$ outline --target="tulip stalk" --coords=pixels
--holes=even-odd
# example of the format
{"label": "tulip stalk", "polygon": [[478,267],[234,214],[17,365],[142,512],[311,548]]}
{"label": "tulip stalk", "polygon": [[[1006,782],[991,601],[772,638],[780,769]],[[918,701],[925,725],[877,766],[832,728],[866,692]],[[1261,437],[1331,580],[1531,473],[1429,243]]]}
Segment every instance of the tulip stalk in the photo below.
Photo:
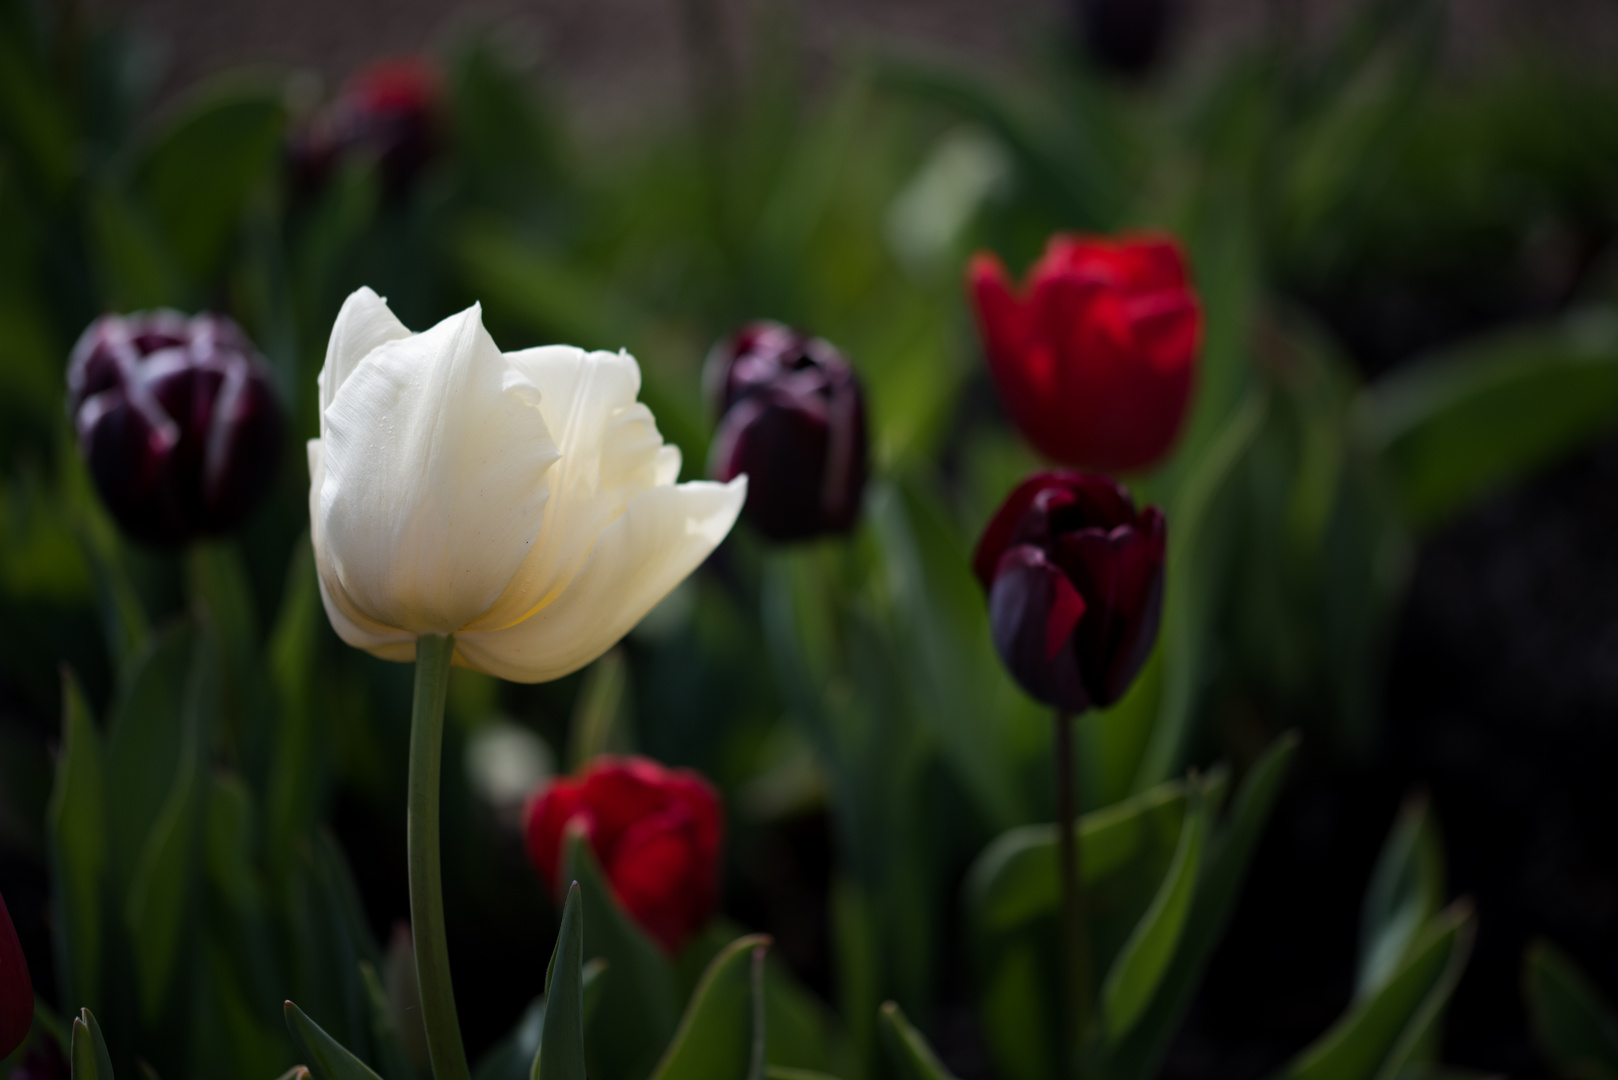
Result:
{"label": "tulip stalk", "polygon": [[1062,1049],[1070,1061],[1063,1075],[1082,1079],[1087,1075],[1086,1052],[1091,1032],[1090,968],[1088,922],[1082,876],[1081,854],[1076,825],[1077,807],[1073,744],[1074,716],[1059,708],[1053,714],[1058,868],[1061,906],[1059,921],[1064,1007],[1072,1018],[1074,1037],[1065,1041]]}
{"label": "tulip stalk", "polygon": [[432,1073],[436,1080],[470,1080],[470,1072],[457,1018],[448,955],[442,896],[440,837],[440,801],[443,728],[449,670],[455,646],[453,635],[422,634],[417,638],[415,680],[409,753],[407,822],[410,905],[417,977]]}

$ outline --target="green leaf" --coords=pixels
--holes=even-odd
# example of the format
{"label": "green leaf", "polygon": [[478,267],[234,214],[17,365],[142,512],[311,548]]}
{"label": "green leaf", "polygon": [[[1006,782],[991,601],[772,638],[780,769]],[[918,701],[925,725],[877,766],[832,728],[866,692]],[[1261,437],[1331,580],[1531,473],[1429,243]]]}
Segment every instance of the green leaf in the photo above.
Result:
{"label": "green leaf", "polygon": [[595,757],[609,753],[627,753],[633,750],[624,709],[629,677],[627,662],[621,650],[613,649],[603,655],[588,668],[575,705],[569,729],[572,734],[568,752],[569,769],[576,772]]}
{"label": "green leaf", "polygon": [[807,1069],[770,1065],[765,1068],[765,1080],[838,1080],[830,1074]]}
{"label": "green leaf", "polygon": [[216,638],[206,633],[198,635],[183,710],[183,732],[170,793],[148,839],[130,886],[125,915],[136,963],[136,980],[143,1017],[155,1022],[169,997],[191,929],[190,914],[202,835],[202,810],[206,794],[201,761],[218,706],[220,657]]}
{"label": "green leaf", "polygon": [[389,1006],[388,997],[375,966],[371,962],[361,961],[358,966],[367,1001],[371,1043],[375,1056],[385,1075],[401,1080],[411,1080],[416,1074]]}
{"label": "green leaf", "polygon": [[209,91],[183,108],[181,114],[153,139],[137,169],[139,189],[172,253],[194,281],[210,281],[255,189],[271,180],[279,167],[285,114],[279,93],[272,89],[239,88],[223,91]]}
{"label": "green leaf", "polygon": [[107,825],[102,747],[82,689],[74,673],[63,667],[63,740],[47,820],[47,846],[53,883],[54,931],[58,968],[63,980],[62,999],[91,1009],[99,1003],[105,928],[104,919]]}
{"label": "green leaf", "polygon": [[508,1034],[482,1055],[473,1071],[473,1080],[530,1080],[541,1044],[546,1005],[544,996],[534,998]]}
{"label": "green leaf", "polygon": [[195,635],[187,625],[175,625],[146,638],[122,672],[107,728],[106,763],[106,806],[117,808],[117,813],[108,815],[110,864],[113,896],[126,895],[153,828],[168,799],[177,772],[185,730],[184,705],[188,672],[195,646]]}
{"label": "green leaf", "polygon": [[903,1080],[955,1080],[954,1076],[939,1060],[924,1036],[912,1026],[896,1002],[884,1002],[880,1010],[881,1032],[890,1057]]}
{"label": "green leaf", "polygon": [[1193,727],[1199,692],[1206,678],[1204,651],[1212,637],[1209,623],[1215,616],[1214,589],[1227,576],[1218,558],[1223,545],[1214,542],[1219,531],[1221,509],[1231,501],[1223,497],[1261,428],[1269,407],[1267,394],[1254,389],[1231,414],[1184,478],[1170,507],[1171,527],[1167,560],[1169,572],[1159,649],[1164,655],[1160,707],[1133,788],[1144,791],[1181,771],[1186,742]]}
{"label": "green leaf", "polygon": [[1559,1075],[1569,1080],[1615,1080],[1618,1076],[1618,1016],[1564,954],[1543,940],[1534,942],[1528,950],[1524,972],[1524,992],[1534,1038]]}
{"label": "green leaf", "polygon": [[319,733],[324,703],[315,691],[316,644],[324,619],[311,545],[306,534],[295,546],[277,619],[267,646],[269,666],[280,708],[268,786],[266,824],[266,848],[271,869],[278,872],[287,865],[295,839],[314,830],[327,768]]}
{"label": "green leaf", "polygon": [[[1053,950],[1059,894],[1054,826],[1046,824],[1012,829],[991,843],[970,868],[963,890],[986,1035],[1000,1074],[1010,1080],[1035,1080],[1049,1075],[1055,1066],[1057,1038],[1064,1019],[1055,1011],[1059,978]],[[1154,900],[1172,864],[1182,834],[1187,802],[1187,785],[1177,780],[1081,817],[1079,824],[1080,863],[1087,894],[1093,961],[1098,972],[1108,970]]]}
{"label": "green leaf", "polygon": [[1101,995],[1109,1040],[1121,1039],[1141,1017],[1168,968],[1187,921],[1200,868],[1206,816],[1199,798],[1193,797],[1184,822],[1174,858],[1151,905],[1107,973]]}
{"label": "green leaf", "polygon": [[571,830],[564,841],[564,878],[579,885],[585,955],[606,959],[609,974],[603,983],[601,1008],[586,1026],[586,1038],[591,1068],[597,1080],[645,1080],[675,1032],[679,1016],[673,969],[667,957],[620,906],[604,878],[587,841],[577,830]]}
{"label": "green leaf", "polygon": [[582,978],[584,933],[581,888],[576,880],[569,888],[557,941],[546,975],[546,1000],[541,1040],[533,1067],[533,1080],[585,1080],[584,1005]]}
{"label": "green leaf", "polygon": [[1238,896],[1251,856],[1265,825],[1298,744],[1297,735],[1289,733],[1277,739],[1252,766],[1236,794],[1228,821],[1209,837],[1191,913],[1175,955],[1147,1011],[1125,1038],[1110,1050],[1109,1070],[1114,1080],[1140,1080],[1155,1075],[1219,939]]}
{"label": "green leaf", "polygon": [[1469,952],[1475,923],[1469,905],[1458,902],[1429,923],[1406,962],[1377,992],[1355,1003],[1337,1023],[1276,1075],[1276,1080],[1375,1080],[1410,1054],[1412,1043],[1432,1027],[1435,1012],[1447,1001]]}
{"label": "green leaf", "polygon": [[763,1080],[765,1049],[764,960],[769,939],[759,934],[736,939],[713,959],[696,987],[675,1036],[655,1071],[651,1080]]}
{"label": "green leaf", "polygon": [[1424,798],[1408,799],[1382,851],[1365,898],[1362,917],[1356,997],[1364,997],[1382,986],[1404,961],[1422,929],[1442,906],[1445,874],[1442,847]]}
{"label": "green leaf", "polygon": [[71,1076],[75,1080],[115,1080],[109,1052],[99,1025],[89,1009],[82,1009],[80,1015],[73,1020],[69,1051]]}
{"label": "green leaf", "polygon": [[308,1067],[315,1080],[382,1080],[365,1063],[345,1048],[305,1014],[290,1000],[283,1007],[288,1029],[297,1047],[308,1059]]}
{"label": "green leaf", "polygon": [[1618,311],[1595,309],[1572,313],[1549,327],[1512,331],[1406,366],[1378,381],[1364,392],[1355,420],[1362,435],[1386,465],[1404,511],[1418,527],[1432,528],[1479,497],[1514,481],[1611,429],[1618,417]]}

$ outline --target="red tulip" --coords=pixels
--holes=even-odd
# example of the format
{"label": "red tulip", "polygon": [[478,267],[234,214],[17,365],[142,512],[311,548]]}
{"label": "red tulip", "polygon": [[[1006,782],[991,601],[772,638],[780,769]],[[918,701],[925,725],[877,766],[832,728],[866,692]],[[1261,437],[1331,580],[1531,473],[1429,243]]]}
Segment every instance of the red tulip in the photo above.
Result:
{"label": "red tulip", "polygon": [[1014,423],[1040,452],[1062,464],[1112,472],[1142,469],[1160,460],[1175,441],[1189,404],[1201,331],[1201,315],[1180,248],[1171,239],[1141,236],[1118,240],[1056,235],[1030,272],[1026,289],[1016,289],[996,255],[975,255],[968,275],[979,328],[993,380]]}
{"label": "red tulip", "polygon": [[297,179],[310,190],[324,184],[339,158],[359,153],[374,154],[388,188],[396,192],[406,187],[436,153],[441,141],[440,122],[441,79],[437,67],[426,57],[406,56],[377,61],[351,77],[339,96],[292,136],[289,148]]}
{"label": "red tulip", "polygon": [[974,557],[974,572],[989,595],[991,633],[1002,660],[1029,696],[1068,712],[1112,705],[1123,696],[1148,656],[1158,633],[1162,602],[1166,528],[1162,513],[1153,506],[1137,512],[1128,491],[1107,477],[1060,471],[1035,473],[1012,492],[983,533]]}
{"label": "red tulip", "polygon": [[711,917],[717,902],[718,857],[724,822],[717,794],[708,782],[690,770],[671,770],[647,758],[602,756],[576,777],[558,778],[532,798],[526,810],[526,846],[531,859],[557,895],[568,883],[560,880],[563,836],[570,822],[581,825],[619,902],[647,932],[672,954]]}
{"label": "red tulip", "polygon": [[3,897],[0,895],[0,1059],[7,1057],[23,1043],[33,1026],[34,996],[29,972],[18,938]]}

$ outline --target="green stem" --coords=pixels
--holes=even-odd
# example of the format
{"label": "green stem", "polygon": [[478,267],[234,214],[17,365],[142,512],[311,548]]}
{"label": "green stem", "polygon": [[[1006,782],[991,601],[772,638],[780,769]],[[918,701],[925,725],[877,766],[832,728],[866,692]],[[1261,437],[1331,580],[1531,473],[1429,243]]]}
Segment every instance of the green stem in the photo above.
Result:
{"label": "green stem", "polygon": [[407,827],[410,900],[417,977],[430,1059],[435,1080],[471,1080],[458,1022],[449,963],[442,897],[439,816],[443,723],[450,663],[454,650],[453,635],[422,635],[418,638],[409,758]]}
{"label": "green stem", "polygon": [[1059,709],[1054,714],[1054,741],[1058,870],[1061,900],[1060,929],[1063,986],[1065,1005],[1073,1019],[1072,1038],[1062,1039],[1062,1050],[1068,1062],[1063,1075],[1083,1078],[1088,1071],[1086,1055],[1091,1031],[1090,968],[1088,930],[1079,841],[1076,828],[1077,805],[1073,745],[1074,718]]}

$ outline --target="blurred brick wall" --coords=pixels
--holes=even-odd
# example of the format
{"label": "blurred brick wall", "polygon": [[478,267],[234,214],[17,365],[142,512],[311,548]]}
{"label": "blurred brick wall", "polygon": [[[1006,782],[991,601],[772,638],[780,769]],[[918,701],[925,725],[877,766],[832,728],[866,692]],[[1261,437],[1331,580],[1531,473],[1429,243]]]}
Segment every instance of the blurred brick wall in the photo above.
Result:
{"label": "blurred brick wall", "polygon": [[[331,82],[376,56],[427,49],[468,31],[493,30],[520,55],[532,60],[569,115],[587,132],[618,135],[655,123],[688,101],[685,20],[691,12],[715,11],[731,55],[740,54],[766,24],[787,29],[804,44],[810,65],[821,70],[853,47],[897,48],[955,59],[980,68],[1009,71],[1042,35],[1069,30],[1068,0],[481,0],[82,0],[94,16],[120,18],[164,47],[170,89],[222,69],[250,63],[311,71]],[[1504,54],[1528,45],[1595,66],[1618,56],[1618,6],[1607,0],[1451,0],[1446,60],[1459,73],[1486,71]],[[1181,0],[1171,55],[1179,65],[1201,66],[1279,25],[1301,40],[1331,35],[1363,0]]]}

